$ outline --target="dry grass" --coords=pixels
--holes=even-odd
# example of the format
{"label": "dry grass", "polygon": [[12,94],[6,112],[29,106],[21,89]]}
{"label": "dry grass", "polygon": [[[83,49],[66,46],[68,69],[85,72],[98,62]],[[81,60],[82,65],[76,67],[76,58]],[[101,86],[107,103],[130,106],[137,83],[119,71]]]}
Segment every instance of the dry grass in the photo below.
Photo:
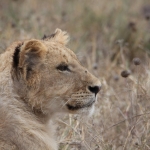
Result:
{"label": "dry grass", "polygon": [[[52,33],[56,28],[60,28],[69,32],[71,36],[71,42],[69,47],[74,50],[81,59],[82,63],[93,73],[100,78],[103,84],[103,87],[98,97],[98,101],[96,105],[96,110],[94,114],[88,121],[81,116],[74,116],[70,115],[63,118],[58,119],[59,128],[57,128],[58,140],[60,144],[60,150],[146,150],[150,149],[150,66],[149,62],[150,46],[150,4],[149,0],[135,0],[137,1],[125,0],[122,1],[118,0],[92,0],[94,1],[87,0],[77,1],[69,0],[47,0],[43,1],[39,0],[6,0],[0,2],[0,46],[1,52],[11,43],[17,40],[31,38],[40,38],[45,34]],[[121,77],[120,75],[123,70],[130,70],[131,74],[126,78]],[[132,61],[134,57],[138,57],[142,60],[140,65],[135,65]]]}

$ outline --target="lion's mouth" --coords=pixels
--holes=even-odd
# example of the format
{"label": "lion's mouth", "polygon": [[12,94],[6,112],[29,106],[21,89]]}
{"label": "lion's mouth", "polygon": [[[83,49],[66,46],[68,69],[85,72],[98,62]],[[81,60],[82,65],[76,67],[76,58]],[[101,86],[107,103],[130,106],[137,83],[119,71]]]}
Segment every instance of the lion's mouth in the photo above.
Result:
{"label": "lion's mouth", "polygon": [[68,109],[74,111],[74,110],[78,110],[83,108],[90,107],[94,104],[92,103],[95,103],[95,100],[89,102],[88,103],[83,105],[79,105],[73,106],[69,104],[66,105]]}

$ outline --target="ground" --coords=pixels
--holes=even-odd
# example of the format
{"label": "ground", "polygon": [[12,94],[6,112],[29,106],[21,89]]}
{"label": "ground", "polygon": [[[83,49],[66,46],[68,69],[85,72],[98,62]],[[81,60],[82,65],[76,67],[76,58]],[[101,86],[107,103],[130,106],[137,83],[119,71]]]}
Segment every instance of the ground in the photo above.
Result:
{"label": "ground", "polygon": [[[62,127],[57,128],[57,134],[60,145],[60,150],[70,150],[74,149],[89,150],[137,150],[135,149],[146,150],[150,149],[150,89],[150,84],[149,80],[150,70],[149,62],[150,44],[150,4],[149,0],[137,0],[136,1],[126,0],[122,1],[118,0],[109,1],[111,0],[92,0],[94,1],[86,0],[81,1],[65,0],[47,0],[43,1],[37,0],[10,0],[0,1],[0,52],[4,51],[13,41],[32,38],[42,38],[44,34],[51,34],[56,28],[60,28],[70,33],[71,41],[69,46],[78,56],[84,66],[86,67],[101,80],[103,84],[101,92],[99,94],[94,115],[87,121],[82,119],[82,117],[69,115],[62,119],[61,115],[57,121]],[[132,59],[137,57],[141,59],[139,65]],[[125,78],[121,76],[121,71],[126,71],[127,77]]]}

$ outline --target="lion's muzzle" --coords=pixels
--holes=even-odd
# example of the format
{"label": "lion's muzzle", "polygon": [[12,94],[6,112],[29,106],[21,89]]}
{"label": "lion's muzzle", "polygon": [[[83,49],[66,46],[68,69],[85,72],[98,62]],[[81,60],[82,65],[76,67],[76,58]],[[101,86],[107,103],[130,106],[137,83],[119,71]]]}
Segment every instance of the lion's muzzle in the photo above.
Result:
{"label": "lion's muzzle", "polygon": [[84,92],[79,92],[72,94],[71,98],[66,105],[69,110],[74,111],[81,109],[88,108],[90,107],[95,103],[96,99],[96,92],[92,93]]}

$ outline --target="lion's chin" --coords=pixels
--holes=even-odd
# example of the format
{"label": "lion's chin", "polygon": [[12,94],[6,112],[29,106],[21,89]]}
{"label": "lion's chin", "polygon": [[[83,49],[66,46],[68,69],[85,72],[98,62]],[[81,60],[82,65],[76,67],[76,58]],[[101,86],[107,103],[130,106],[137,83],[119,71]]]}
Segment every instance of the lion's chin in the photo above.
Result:
{"label": "lion's chin", "polygon": [[72,106],[68,104],[66,105],[68,110],[69,110],[69,113],[73,114],[77,114],[91,116],[93,114],[95,106],[94,105],[95,101],[96,100],[92,101],[86,104],[82,105],[80,105]]}
{"label": "lion's chin", "polygon": [[82,105],[78,105],[78,104],[74,106],[70,104],[66,104],[66,105],[68,109],[69,110],[73,111],[77,111],[77,110],[91,107],[95,102],[95,100],[91,101],[87,103]]}

